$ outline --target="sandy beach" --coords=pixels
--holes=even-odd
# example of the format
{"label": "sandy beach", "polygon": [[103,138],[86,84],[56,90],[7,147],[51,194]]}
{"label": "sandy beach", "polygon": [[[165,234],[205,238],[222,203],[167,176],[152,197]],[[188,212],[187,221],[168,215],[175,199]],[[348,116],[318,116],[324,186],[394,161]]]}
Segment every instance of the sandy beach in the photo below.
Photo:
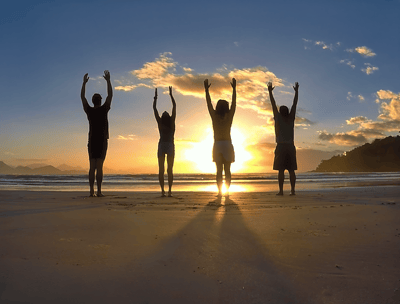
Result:
{"label": "sandy beach", "polygon": [[400,303],[400,207],[398,186],[378,186],[301,191],[294,197],[287,196],[277,197],[275,193],[237,192],[219,202],[212,192],[175,192],[173,198],[161,198],[156,192],[106,192],[104,198],[89,198],[85,192],[0,191],[0,303]]}

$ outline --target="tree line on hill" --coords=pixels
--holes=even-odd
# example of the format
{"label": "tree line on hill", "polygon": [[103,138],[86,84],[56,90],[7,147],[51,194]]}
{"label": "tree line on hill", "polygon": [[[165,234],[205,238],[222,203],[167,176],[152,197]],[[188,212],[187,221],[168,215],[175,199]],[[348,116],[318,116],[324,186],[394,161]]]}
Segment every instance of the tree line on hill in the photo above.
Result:
{"label": "tree line on hill", "polygon": [[341,155],[334,156],[327,160],[323,160],[313,172],[393,172],[400,171],[400,136],[394,137],[390,136],[382,139],[376,139],[371,143],[367,143]]}

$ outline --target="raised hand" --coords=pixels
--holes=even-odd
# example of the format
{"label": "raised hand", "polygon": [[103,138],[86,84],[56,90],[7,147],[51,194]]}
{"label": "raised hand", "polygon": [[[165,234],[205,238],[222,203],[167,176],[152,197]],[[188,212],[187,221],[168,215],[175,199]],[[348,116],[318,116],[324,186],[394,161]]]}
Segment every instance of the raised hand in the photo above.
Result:
{"label": "raised hand", "polygon": [[172,86],[169,86],[169,95],[172,96]]}
{"label": "raised hand", "polygon": [[296,91],[294,92],[298,92],[299,85],[298,82],[295,82],[295,86],[293,86],[293,89]]}
{"label": "raised hand", "polygon": [[236,87],[236,80],[237,79],[233,78],[232,79],[231,85],[234,90]]}
{"label": "raised hand", "polygon": [[211,84],[208,83],[208,79],[205,79],[204,82],[204,86],[205,90],[208,90],[211,85]]}
{"label": "raised hand", "polygon": [[157,100],[158,95],[157,92],[157,88],[155,88],[155,93],[154,100]]}
{"label": "raised hand", "polygon": [[110,79],[110,73],[107,69],[106,71],[105,69],[104,74],[103,76],[106,81],[109,81]]}
{"label": "raised hand", "polygon": [[268,82],[268,91],[272,92],[272,91],[275,87],[272,86],[272,82]]}
{"label": "raised hand", "polygon": [[85,85],[88,81],[89,80],[88,73],[86,73],[83,78],[83,82]]}

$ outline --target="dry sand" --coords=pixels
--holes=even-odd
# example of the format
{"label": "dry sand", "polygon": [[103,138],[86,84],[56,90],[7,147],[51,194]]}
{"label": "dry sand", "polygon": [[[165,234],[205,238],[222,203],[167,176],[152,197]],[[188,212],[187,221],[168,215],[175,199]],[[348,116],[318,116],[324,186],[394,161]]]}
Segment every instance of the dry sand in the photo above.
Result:
{"label": "dry sand", "polygon": [[298,192],[296,197],[278,197],[273,193],[234,193],[229,200],[215,201],[214,193],[178,192],[171,198],[160,198],[158,193],[107,193],[105,198],[88,198],[84,192],[34,192],[0,191],[0,303],[400,303],[400,214],[399,187],[379,186]]}

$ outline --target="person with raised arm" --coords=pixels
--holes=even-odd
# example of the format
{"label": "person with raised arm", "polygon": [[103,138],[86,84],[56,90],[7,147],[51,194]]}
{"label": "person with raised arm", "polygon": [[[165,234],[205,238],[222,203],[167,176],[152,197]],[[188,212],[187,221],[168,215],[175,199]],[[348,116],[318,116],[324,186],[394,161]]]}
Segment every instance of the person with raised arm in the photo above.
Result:
{"label": "person with raised arm", "polygon": [[164,183],[165,161],[165,155],[167,155],[167,167],[168,183],[169,187],[168,196],[172,197],[173,172],[174,158],[175,154],[174,137],[175,130],[176,108],[176,103],[172,93],[172,86],[169,86],[169,95],[170,95],[173,108],[172,109],[172,116],[165,110],[160,118],[157,108],[157,87],[155,90],[155,94],[153,103],[153,107],[154,113],[158,126],[160,137],[158,145],[158,151],[157,153],[159,169],[159,181],[161,189],[161,196],[165,197]]}
{"label": "person with raised arm", "polygon": [[272,107],[275,123],[275,132],[277,145],[275,151],[275,155],[273,167],[274,170],[278,170],[278,177],[279,191],[276,195],[283,195],[284,173],[285,169],[289,171],[291,190],[290,195],[295,195],[295,185],[296,179],[295,170],[297,170],[296,149],[294,143],[294,127],[296,111],[298,100],[298,91],[299,85],[297,81],[293,87],[295,94],[292,106],[290,112],[286,106],[282,106],[278,109],[272,92],[274,88],[269,81],[268,86],[269,95]]}
{"label": "person with raised arm", "polygon": [[109,71],[105,70],[103,76],[107,83],[107,97],[105,103],[101,105],[102,96],[96,92],[92,97],[92,102],[94,106],[92,108],[88,103],[85,94],[86,83],[88,82],[89,78],[87,72],[83,78],[83,82],[81,92],[81,97],[83,108],[87,116],[89,123],[88,148],[89,159],[90,165],[89,174],[90,196],[95,196],[94,191],[94,182],[96,176],[97,186],[97,197],[101,197],[104,196],[101,191],[101,186],[103,178],[103,164],[105,159],[108,146],[109,130],[108,115],[111,105],[113,94]]}
{"label": "person with raised arm", "polygon": [[215,110],[214,109],[211,100],[209,89],[211,85],[208,81],[208,79],[205,79],[204,84],[207,106],[212,121],[214,137],[214,144],[212,153],[213,157],[213,161],[216,165],[216,180],[218,188],[218,198],[222,197],[222,190],[223,180],[222,175],[224,170],[225,176],[226,192],[225,196],[229,198],[229,189],[231,182],[231,173],[230,169],[231,165],[235,160],[234,148],[232,144],[231,135],[231,128],[236,108],[236,79],[232,78],[231,86],[233,90],[231,107],[229,109],[229,103],[225,100],[220,99],[217,103]]}

